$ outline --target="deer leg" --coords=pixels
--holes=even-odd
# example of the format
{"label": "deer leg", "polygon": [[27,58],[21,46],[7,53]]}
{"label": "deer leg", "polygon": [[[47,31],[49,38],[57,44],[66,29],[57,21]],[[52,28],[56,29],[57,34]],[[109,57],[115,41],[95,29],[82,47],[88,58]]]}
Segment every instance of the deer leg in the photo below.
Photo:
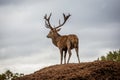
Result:
{"label": "deer leg", "polygon": [[71,57],[72,53],[71,54],[71,49],[68,49],[69,56],[68,59],[67,63],[69,63],[69,61]]}
{"label": "deer leg", "polygon": [[61,59],[60,64],[62,64],[63,58],[63,50],[61,48],[60,51]]}
{"label": "deer leg", "polygon": [[65,50],[64,55],[64,64],[66,64],[66,56],[67,50]]}
{"label": "deer leg", "polygon": [[78,48],[79,47],[75,48],[78,60],[79,64],[80,62],[79,55]]}

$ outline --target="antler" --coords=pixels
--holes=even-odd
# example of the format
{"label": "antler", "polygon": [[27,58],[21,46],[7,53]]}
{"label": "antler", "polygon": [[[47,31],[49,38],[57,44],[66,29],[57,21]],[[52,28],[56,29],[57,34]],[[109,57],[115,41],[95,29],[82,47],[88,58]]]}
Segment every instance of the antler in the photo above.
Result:
{"label": "antler", "polygon": [[53,29],[50,23],[50,18],[52,14],[51,12],[48,18],[46,13],[45,17],[44,15],[45,23],[45,27],[51,29]]}
{"label": "antler", "polygon": [[59,26],[55,27],[56,29],[64,25],[68,19],[71,15],[70,14],[66,15],[63,13],[64,21],[61,25],[61,21],[59,19]]}

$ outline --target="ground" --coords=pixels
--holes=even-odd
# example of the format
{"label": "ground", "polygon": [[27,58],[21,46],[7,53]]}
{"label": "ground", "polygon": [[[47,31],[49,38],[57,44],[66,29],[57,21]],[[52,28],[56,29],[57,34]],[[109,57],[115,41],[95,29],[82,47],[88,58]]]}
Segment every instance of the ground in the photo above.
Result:
{"label": "ground", "polygon": [[93,61],[95,62],[91,62],[77,63],[64,64],[60,65],[55,65],[47,67],[44,68],[39,70],[39,71],[34,72],[33,74],[27,75],[24,76],[16,79],[17,80],[120,80],[120,62],[106,61]]}

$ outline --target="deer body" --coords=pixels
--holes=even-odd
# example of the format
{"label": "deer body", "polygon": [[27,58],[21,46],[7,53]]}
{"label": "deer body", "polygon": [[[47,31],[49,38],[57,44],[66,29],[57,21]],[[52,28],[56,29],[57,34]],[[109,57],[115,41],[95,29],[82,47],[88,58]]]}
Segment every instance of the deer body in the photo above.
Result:
{"label": "deer body", "polygon": [[[66,55],[68,50],[69,56],[67,62],[68,64],[70,59],[70,58],[72,54],[71,52],[72,51],[70,50],[75,48],[78,60],[79,64],[80,62],[79,56],[78,52],[79,46],[78,47],[79,41],[78,37],[74,34],[66,35],[61,35],[57,32],[61,30],[60,29],[59,27],[61,27],[61,26],[53,28],[52,29],[50,22],[49,21],[51,14],[47,19],[47,16],[43,17],[48,21],[46,24],[47,28],[50,28],[51,29],[48,35],[47,36],[47,37],[52,39],[52,43],[57,47],[58,47],[60,52],[61,58],[60,62],[62,65],[63,57],[63,51],[64,53],[64,62],[66,65]],[[68,20],[65,18],[69,18],[70,14],[69,16],[65,16],[64,14],[64,19]],[[65,20],[64,23],[66,22]]]}

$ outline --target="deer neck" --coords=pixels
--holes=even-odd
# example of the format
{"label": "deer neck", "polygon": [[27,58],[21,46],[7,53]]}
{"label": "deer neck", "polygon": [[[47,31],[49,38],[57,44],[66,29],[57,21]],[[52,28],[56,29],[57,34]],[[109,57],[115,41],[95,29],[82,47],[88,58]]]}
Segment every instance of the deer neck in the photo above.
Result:
{"label": "deer neck", "polygon": [[61,36],[62,35],[58,34],[52,37],[52,42],[56,47],[57,45],[57,43],[59,39]]}

